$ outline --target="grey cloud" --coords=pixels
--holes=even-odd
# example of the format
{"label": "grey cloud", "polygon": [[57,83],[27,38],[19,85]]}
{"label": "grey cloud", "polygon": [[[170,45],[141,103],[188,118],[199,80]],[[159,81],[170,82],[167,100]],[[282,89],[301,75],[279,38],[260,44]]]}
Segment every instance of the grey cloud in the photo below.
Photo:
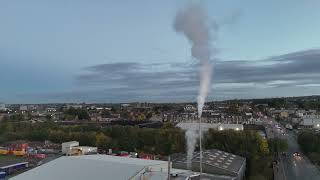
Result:
{"label": "grey cloud", "polygon": [[[253,61],[244,60],[230,61],[217,61],[215,67],[213,77],[213,83],[246,83],[250,82],[259,83],[265,83],[282,80],[285,81],[304,81],[310,83],[318,82],[320,63],[320,50],[316,49],[311,50],[296,52],[279,56],[276,56],[261,60]],[[77,78],[79,82],[90,84],[93,83],[104,84],[109,81],[120,84],[137,83],[134,81],[140,81],[154,83],[169,83],[174,79],[189,82],[193,85],[197,80],[197,69],[198,65],[195,64],[187,66],[175,63],[171,68],[167,69],[166,68],[155,71],[150,67],[155,66],[161,66],[164,64],[159,64],[117,63],[111,64],[103,64],[87,68],[90,72]],[[91,77],[96,80],[91,81],[86,77]]]}
{"label": "grey cloud", "polygon": [[[221,62],[217,63],[214,79],[217,82],[247,82],[266,83],[271,81],[280,80],[288,80],[305,81],[318,82],[319,75],[320,61],[320,50],[315,49],[311,50],[297,52],[273,57],[266,59],[258,61],[233,61]],[[265,65],[260,65],[263,63]]]}
{"label": "grey cloud", "polygon": [[[175,101],[195,101],[198,90],[199,83],[198,76],[198,64],[190,63],[156,63],[152,64],[132,63],[112,63],[102,64],[84,68],[82,73],[76,77],[77,90],[66,92],[48,94],[42,95],[43,99],[55,101],[55,100],[66,101],[109,102],[142,101],[172,102]],[[260,97],[290,96],[301,95],[319,94],[320,90],[320,49],[309,50],[296,52],[254,61],[244,60],[222,61],[217,61],[215,67],[212,79],[213,83],[209,99],[249,98]]]}

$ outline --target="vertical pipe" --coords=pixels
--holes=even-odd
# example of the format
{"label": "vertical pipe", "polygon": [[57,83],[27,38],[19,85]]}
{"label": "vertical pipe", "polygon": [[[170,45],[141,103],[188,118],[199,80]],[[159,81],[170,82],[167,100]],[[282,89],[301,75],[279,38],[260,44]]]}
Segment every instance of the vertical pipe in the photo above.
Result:
{"label": "vertical pipe", "polygon": [[199,163],[200,167],[199,165],[200,169],[200,180],[202,179],[202,137],[201,122],[201,117],[199,117],[199,139],[200,153],[200,165]]}
{"label": "vertical pipe", "polygon": [[171,171],[170,173],[171,169],[171,158],[169,154],[168,159],[168,180],[172,179],[171,178]]}

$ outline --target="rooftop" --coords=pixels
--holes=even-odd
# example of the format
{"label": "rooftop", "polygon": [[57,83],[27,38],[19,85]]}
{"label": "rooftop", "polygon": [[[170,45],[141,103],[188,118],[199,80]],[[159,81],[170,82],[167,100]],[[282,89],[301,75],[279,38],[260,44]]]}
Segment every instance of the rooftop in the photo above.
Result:
{"label": "rooftop", "polygon": [[[243,165],[245,161],[244,157],[239,156],[226,152],[215,149],[213,149],[209,150],[203,151],[203,158],[202,160],[203,164],[214,167],[220,169],[226,170],[226,171],[238,174]],[[173,159],[173,163],[181,163],[186,164],[187,162],[187,158],[185,154],[177,154]],[[193,164],[195,162],[200,162],[200,153],[198,152],[194,152],[192,160]]]}
{"label": "rooftop", "polygon": [[167,162],[163,161],[145,160],[141,159],[120,157],[116,156],[100,155],[87,155],[85,156],[64,156],[45,164],[21,174],[17,176],[12,178],[12,180],[44,180],[42,179],[51,180],[63,179],[74,180],[102,180],[109,179],[118,180],[129,179],[133,177],[143,170],[147,167],[161,164],[165,167],[167,166]]}
{"label": "rooftop", "polygon": [[[243,130],[244,128],[242,124],[230,124],[212,123],[201,123],[201,127],[203,131],[208,131],[208,129],[213,129],[226,130],[230,129],[237,130]],[[195,123],[197,122],[193,123],[179,123],[175,126],[182,128],[181,129],[187,130],[189,129],[194,130],[198,130],[199,128],[199,123]]]}

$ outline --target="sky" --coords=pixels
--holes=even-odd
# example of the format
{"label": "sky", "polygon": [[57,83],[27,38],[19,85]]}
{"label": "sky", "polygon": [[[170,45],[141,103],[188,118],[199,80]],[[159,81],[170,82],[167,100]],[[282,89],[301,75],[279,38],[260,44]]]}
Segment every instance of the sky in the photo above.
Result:
{"label": "sky", "polygon": [[[184,0],[141,0],[137,1],[121,0],[57,0],[53,1],[41,0],[1,0],[0,8],[0,102],[9,103],[44,103],[67,102],[128,102],[139,101],[162,102],[176,102],[195,101],[199,87],[198,68],[198,61],[191,57],[191,45],[186,38],[174,31],[173,24],[176,13],[191,2]],[[208,13],[210,22],[219,28],[213,28],[212,33],[214,47],[218,52],[212,60],[214,65],[209,100],[213,100],[312,95],[320,94],[320,22],[319,0],[302,1],[298,0],[239,1],[225,0],[191,1],[200,4]]]}

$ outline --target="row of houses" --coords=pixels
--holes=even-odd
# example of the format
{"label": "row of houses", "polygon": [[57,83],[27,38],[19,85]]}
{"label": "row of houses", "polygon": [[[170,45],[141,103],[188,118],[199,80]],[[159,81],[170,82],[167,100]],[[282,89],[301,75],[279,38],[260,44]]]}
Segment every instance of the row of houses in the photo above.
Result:
{"label": "row of houses", "polygon": [[305,128],[309,128],[320,129],[320,115],[306,115],[301,118],[300,126],[304,127]]}
{"label": "row of houses", "polygon": [[274,109],[270,109],[270,112],[273,117],[287,118],[292,117],[302,117],[308,115],[316,115],[317,113],[317,111],[315,110],[311,110],[295,109],[282,109],[278,110]]}

